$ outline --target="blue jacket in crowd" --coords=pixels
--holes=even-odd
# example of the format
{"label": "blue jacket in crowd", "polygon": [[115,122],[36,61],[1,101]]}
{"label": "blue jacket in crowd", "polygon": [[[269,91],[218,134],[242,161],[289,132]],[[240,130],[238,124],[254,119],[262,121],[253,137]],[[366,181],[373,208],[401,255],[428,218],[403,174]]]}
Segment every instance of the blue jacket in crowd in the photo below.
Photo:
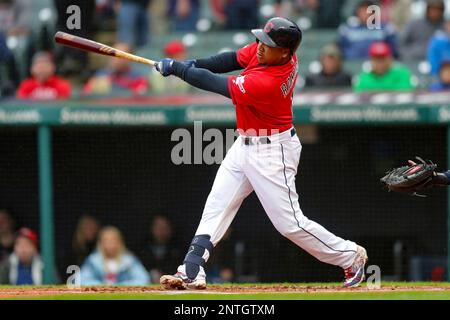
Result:
{"label": "blue jacket in crowd", "polygon": [[103,285],[107,284],[120,285],[128,285],[135,286],[146,285],[150,283],[150,278],[149,274],[139,260],[135,256],[130,253],[124,253],[121,257],[118,263],[119,263],[118,270],[116,274],[114,283],[111,283],[105,270],[104,260],[102,254],[97,250],[90,255],[88,257],[81,268],[81,285]]}
{"label": "blue jacket in crowd", "polygon": [[430,85],[429,89],[431,92],[446,91],[450,91],[450,84],[445,84],[441,82],[436,82],[438,83],[432,83],[434,84]]}
{"label": "blue jacket in crowd", "polygon": [[439,29],[434,35],[430,41],[428,49],[428,60],[431,66],[431,73],[436,76],[439,72],[440,65],[442,61],[450,59],[450,38],[449,34]]}
{"label": "blue jacket in crowd", "polygon": [[398,56],[395,30],[393,26],[389,24],[382,24],[379,29],[370,29],[359,21],[349,19],[347,23],[340,26],[338,30],[338,44],[345,59],[365,59],[369,56],[368,51],[371,44],[375,42],[386,42],[390,47],[393,53],[394,57]]}

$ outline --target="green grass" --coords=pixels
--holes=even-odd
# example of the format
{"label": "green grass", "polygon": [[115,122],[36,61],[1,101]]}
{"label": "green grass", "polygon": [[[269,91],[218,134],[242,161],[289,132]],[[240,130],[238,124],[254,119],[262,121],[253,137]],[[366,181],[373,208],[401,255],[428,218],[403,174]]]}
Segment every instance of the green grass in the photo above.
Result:
{"label": "green grass", "polygon": [[[288,292],[237,293],[231,294],[204,292],[195,293],[171,292],[162,291],[156,292],[147,292],[129,293],[125,292],[89,293],[75,293],[77,294],[64,293],[53,295],[26,296],[22,297],[18,296],[5,298],[1,299],[19,299],[42,300],[450,300],[450,283],[444,283],[416,282],[412,283],[398,282],[382,282],[381,289],[386,286],[407,287],[414,286],[414,290],[410,291],[393,290],[385,291],[369,290],[363,287],[360,291],[316,292],[300,292],[296,293]],[[339,283],[319,283],[297,284],[286,283],[272,285],[287,285],[323,287],[340,287]],[[0,296],[3,291],[10,289],[17,289],[17,287],[6,286],[0,286]],[[256,284],[234,284],[230,286],[242,287],[257,286]],[[435,287],[444,288],[447,290],[441,291],[429,290],[429,287]],[[23,289],[32,289],[32,287],[19,287]],[[265,287],[270,286],[270,284],[259,284]]]}

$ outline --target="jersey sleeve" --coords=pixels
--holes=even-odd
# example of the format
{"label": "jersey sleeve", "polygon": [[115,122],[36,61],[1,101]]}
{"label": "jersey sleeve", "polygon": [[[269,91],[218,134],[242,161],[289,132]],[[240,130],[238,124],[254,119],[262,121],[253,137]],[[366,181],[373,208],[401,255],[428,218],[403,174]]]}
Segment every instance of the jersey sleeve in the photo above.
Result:
{"label": "jersey sleeve", "polygon": [[250,44],[242,48],[237,51],[237,60],[240,65],[244,68],[246,68],[250,62],[252,58],[256,55],[257,47],[257,42]]}
{"label": "jersey sleeve", "polygon": [[272,101],[273,98],[276,93],[274,92],[273,87],[269,86],[263,77],[259,76],[256,74],[249,74],[251,75],[230,76],[228,80],[228,87],[230,94],[232,100],[234,105],[240,104],[241,105],[252,105],[256,106],[264,104],[268,101]]}

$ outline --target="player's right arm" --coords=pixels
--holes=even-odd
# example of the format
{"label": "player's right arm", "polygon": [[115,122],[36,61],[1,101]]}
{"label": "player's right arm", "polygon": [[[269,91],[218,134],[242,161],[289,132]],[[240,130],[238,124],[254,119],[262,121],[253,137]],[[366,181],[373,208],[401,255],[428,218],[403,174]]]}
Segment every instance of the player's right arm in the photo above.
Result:
{"label": "player's right arm", "polygon": [[221,74],[244,69],[248,64],[252,57],[256,55],[257,44],[253,43],[244,47],[240,49],[236,52],[226,52],[206,58],[192,60],[188,60],[183,62],[186,66],[190,67],[192,66],[196,68],[206,69],[212,72]]}
{"label": "player's right arm", "polygon": [[193,60],[193,67],[198,68],[206,69],[214,73],[226,73],[234,71],[244,69],[239,63],[237,59],[237,52],[226,52],[206,58]]}
{"label": "player's right arm", "polygon": [[[266,90],[263,85],[263,81],[252,76],[247,77],[247,82],[246,89],[242,88],[244,78],[240,77],[242,81],[236,81],[234,76],[222,75],[214,73],[208,69],[192,67],[185,62],[179,62],[169,58],[166,58],[159,61],[155,67],[163,76],[175,75],[193,86],[200,89],[220,94],[228,98],[233,98],[233,102],[237,103],[238,102],[242,103],[243,100],[247,100],[247,102],[264,100],[266,96],[271,94],[270,90]],[[245,66],[248,62],[245,54],[240,54],[241,51],[246,52],[248,47],[245,47],[238,51],[238,55],[239,65]],[[241,90],[245,93],[246,92],[245,98],[238,94],[234,94],[232,90]],[[232,86],[232,82],[237,87]]]}

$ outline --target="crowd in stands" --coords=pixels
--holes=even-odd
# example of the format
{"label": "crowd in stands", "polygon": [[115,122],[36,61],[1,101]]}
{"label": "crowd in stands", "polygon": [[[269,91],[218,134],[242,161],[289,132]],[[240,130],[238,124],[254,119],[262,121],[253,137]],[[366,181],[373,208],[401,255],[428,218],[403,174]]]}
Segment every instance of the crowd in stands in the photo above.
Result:
{"label": "crowd in stands", "polygon": [[[0,8],[0,97],[14,97],[18,99],[53,100],[87,96],[121,95],[134,96],[168,94],[182,94],[193,91],[190,87],[174,78],[163,79],[150,68],[140,68],[123,60],[102,58],[102,63],[92,68],[92,57],[82,51],[55,45],[51,40],[54,30],[60,30],[84,37],[95,39],[100,35],[110,35],[108,43],[128,52],[149,48],[156,37],[164,37],[174,32],[180,35],[180,39],[167,39],[166,46],[160,51],[161,55],[181,60],[194,57],[190,55],[188,41],[182,38],[182,34],[208,31],[218,33],[231,30],[244,31],[261,26],[267,18],[276,15],[286,16],[298,22],[303,29],[305,40],[309,31],[325,29],[335,36],[334,42],[326,44],[316,58],[319,67],[299,74],[306,81],[299,81],[297,86],[307,89],[333,90],[376,91],[446,90],[448,86],[448,68],[450,56],[450,15],[445,13],[450,10],[450,1],[444,0],[242,0],[170,0],[162,1],[140,0],[90,0],[81,2],[81,28],[72,30],[67,25],[67,8],[72,4],[72,0],[1,0]],[[417,70],[411,70],[411,65],[423,63],[422,72],[427,78],[426,84],[418,85]],[[298,51],[300,64],[311,62],[302,60],[302,53],[310,49],[305,46]],[[347,70],[348,63],[359,63],[359,70]],[[46,16],[42,10],[36,13],[37,3],[41,3],[48,11]],[[50,12],[54,12],[54,19],[49,18]],[[106,21],[113,21],[110,27]]]}
{"label": "crowd in stands", "polygon": [[16,231],[15,222],[9,211],[5,209],[0,209],[0,284],[7,285],[39,285],[43,283],[43,263],[39,253],[39,241],[37,233],[29,228],[23,227]]}
{"label": "crowd in stands", "polygon": [[[147,285],[153,283],[159,283],[159,279],[162,274],[173,273],[178,265],[182,261],[184,250],[180,250],[180,244],[175,242],[173,227],[169,219],[163,215],[154,215],[149,225],[148,234],[135,249],[136,254],[127,248],[126,241],[123,234],[119,228],[109,225],[104,225],[93,215],[82,215],[76,225],[70,245],[64,250],[64,254],[57,257],[55,269],[55,278],[58,283],[65,283],[67,276],[66,271],[68,266],[77,266],[81,268],[80,279],[81,285],[89,286],[94,285]],[[11,213],[5,209],[0,209],[0,285],[39,285],[43,284],[44,265],[40,255],[39,236],[37,232],[27,227],[16,228],[16,223]],[[229,282],[234,279],[234,243],[227,234],[224,238],[223,244],[219,247],[214,258],[209,262],[210,268],[208,275],[212,283]]]}

